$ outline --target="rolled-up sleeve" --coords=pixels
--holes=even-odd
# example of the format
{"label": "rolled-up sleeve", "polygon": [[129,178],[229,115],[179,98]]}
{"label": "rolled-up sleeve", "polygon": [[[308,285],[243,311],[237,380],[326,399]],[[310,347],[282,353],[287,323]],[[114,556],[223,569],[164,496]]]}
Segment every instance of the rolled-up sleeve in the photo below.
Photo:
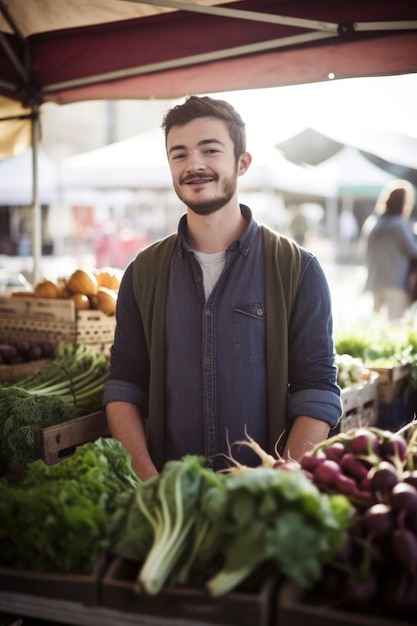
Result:
{"label": "rolled-up sleeve", "polygon": [[110,359],[109,376],[104,387],[103,401],[104,405],[116,401],[124,401],[138,405],[143,415],[147,414],[149,383],[149,357],[144,334],[142,320],[132,289],[132,264],[125,271],[119,290],[116,313],[116,326],[114,340],[110,353]]}
{"label": "rolled-up sleeve", "polygon": [[289,331],[289,418],[294,419],[300,415],[306,415],[327,422],[332,429],[337,425],[343,413],[340,388],[337,384],[337,370],[334,363],[335,353],[333,337],[333,325],[331,295],[323,269],[316,258],[304,250],[303,255],[299,289],[292,313]]}

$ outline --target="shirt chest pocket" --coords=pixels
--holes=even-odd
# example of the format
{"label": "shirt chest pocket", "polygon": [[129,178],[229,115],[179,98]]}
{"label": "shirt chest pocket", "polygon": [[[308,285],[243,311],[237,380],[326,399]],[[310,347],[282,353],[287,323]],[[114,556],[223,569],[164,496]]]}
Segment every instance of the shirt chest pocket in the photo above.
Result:
{"label": "shirt chest pocket", "polygon": [[249,303],[237,304],[233,305],[233,322],[234,344],[234,356],[251,363],[265,363],[265,335],[266,331],[265,324],[265,304],[262,302],[251,302]]}

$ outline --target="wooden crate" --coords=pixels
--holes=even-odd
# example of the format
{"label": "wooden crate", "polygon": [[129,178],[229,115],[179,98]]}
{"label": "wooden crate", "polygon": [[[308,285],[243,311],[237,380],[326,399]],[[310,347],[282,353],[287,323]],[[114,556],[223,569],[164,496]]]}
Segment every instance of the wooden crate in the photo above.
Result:
{"label": "wooden crate", "polygon": [[362,382],[345,388],[341,390],[341,396],[343,407],[343,414],[340,423],[340,431],[345,432],[361,426],[366,426],[375,425],[378,417],[378,394],[379,376],[377,372],[372,372],[369,377]]}
{"label": "wooden crate", "polygon": [[165,588],[156,596],[151,596],[144,594],[138,594],[134,589],[134,582],[140,567],[138,563],[126,559],[116,558],[102,578],[101,585],[101,602],[102,606],[120,611],[133,613],[152,616],[156,625],[159,618],[165,618],[169,617],[177,619],[181,624],[193,626],[197,624],[201,626],[215,624],[225,626],[270,626],[271,622],[274,595],[276,584],[272,579],[265,581],[260,588],[254,591],[242,590],[235,590],[219,598],[212,598],[202,589],[177,587]]}
{"label": "wooden crate", "polygon": [[[314,604],[305,600],[305,593],[301,588],[289,582],[280,589],[277,598],[275,626],[411,626],[416,624],[415,615],[408,620],[404,619],[390,618],[383,614],[362,613],[358,612],[332,608],[318,604]],[[376,607],[377,612],[381,607]]]}
{"label": "wooden crate", "polygon": [[408,385],[411,369],[411,365],[397,365],[390,368],[378,368],[370,367],[371,370],[379,374],[378,389],[378,400],[382,403],[390,403],[403,394]]}
{"label": "wooden crate", "polygon": [[13,365],[0,365],[0,384],[12,384],[17,382],[38,371],[50,363],[52,359],[40,359]]}
{"label": "wooden crate", "polygon": [[54,598],[65,601],[75,601],[85,605],[94,606],[98,605],[100,592],[99,581],[106,566],[108,557],[103,554],[97,561],[91,574],[80,575],[30,571],[0,566],[0,591],[49,598]]}
{"label": "wooden crate", "polygon": [[104,411],[97,412],[42,429],[36,433],[35,439],[38,458],[42,459],[48,465],[55,464],[67,456],[71,455],[75,450],[76,446],[93,441],[101,437],[109,435],[109,430]]}
{"label": "wooden crate", "polygon": [[69,299],[50,299],[15,297],[0,297],[0,326],[2,335],[10,340],[20,340],[39,341],[46,340],[55,345],[61,342],[77,345],[84,344],[99,351],[108,353],[113,342],[115,327],[115,316],[106,316],[102,311],[96,310],[77,311],[74,302]]}

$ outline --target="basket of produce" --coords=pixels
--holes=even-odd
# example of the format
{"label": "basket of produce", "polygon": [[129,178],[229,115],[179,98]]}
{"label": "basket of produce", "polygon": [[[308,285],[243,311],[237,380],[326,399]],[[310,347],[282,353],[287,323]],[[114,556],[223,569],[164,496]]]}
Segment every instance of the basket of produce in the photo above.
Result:
{"label": "basket of produce", "polygon": [[11,341],[9,340],[0,341],[0,384],[7,383],[13,383],[18,381],[45,367],[50,361],[54,355],[55,349],[51,342],[47,341],[39,341],[41,342],[22,340]]}
{"label": "basket of produce", "polygon": [[120,272],[111,268],[92,271],[78,269],[68,278],[55,282],[44,278],[30,291],[15,292],[9,296],[0,297],[0,318],[3,334],[11,340],[26,340],[36,342],[48,341],[55,345],[64,342],[76,345],[84,344],[100,351],[108,353],[113,342],[115,326],[115,311],[120,280]]}
{"label": "basket of produce", "polygon": [[[139,482],[131,468],[130,459],[125,449],[115,439],[101,439],[79,446],[73,455],[52,466],[45,465],[41,459],[29,464],[27,473],[21,483],[12,483],[0,478],[0,592],[10,592],[9,598],[21,603],[21,610],[37,607],[48,611],[48,604],[33,603],[33,595],[63,601],[69,610],[68,600],[77,604],[94,605],[99,604],[99,582],[108,562],[106,551],[110,542],[109,519],[116,506],[117,497],[126,497]],[[34,618],[38,615],[29,612]]]}
{"label": "basket of produce", "polygon": [[41,369],[15,383],[0,385],[0,475],[10,475],[24,471],[29,462],[39,457],[40,450],[35,439],[39,430],[102,410],[103,387],[108,375],[108,357],[104,354],[83,345],[79,346],[64,343],[57,346],[55,357]]}
{"label": "basket of produce", "polygon": [[341,397],[343,405],[343,415],[340,424],[340,430],[343,432],[365,425],[375,425],[378,417],[378,396],[379,374],[368,369],[364,364],[362,359],[358,357],[353,357],[347,354],[336,355],[335,362],[337,369],[337,381],[341,389]]}

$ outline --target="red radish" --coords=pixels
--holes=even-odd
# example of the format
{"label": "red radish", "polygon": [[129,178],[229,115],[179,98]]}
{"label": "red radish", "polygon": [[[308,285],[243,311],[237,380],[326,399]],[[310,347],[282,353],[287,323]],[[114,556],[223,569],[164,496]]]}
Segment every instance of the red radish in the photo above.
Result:
{"label": "red radish", "polygon": [[335,490],[339,493],[347,496],[351,496],[355,494],[357,487],[355,480],[352,478],[341,473],[337,478],[335,485]]}
{"label": "red radish", "polygon": [[412,613],[417,610],[417,578],[406,573],[402,573],[402,574],[393,579],[389,578],[384,586],[383,592],[385,602],[390,609],[398,615],[404,616]]}
{"label": "red radish", "polygon": [[371,455],[372,453],[379,454],[379,440],[377,435],[373,432],[365,428],[358,428],[355,432],[350,442],[349,447],[350,452],[355,455]]}
{"label": "red radish", "polygon": [[403,482],[404,482],[411,485],[415,488],[417,489],[417,470],[412,470],[414,471],[407,471],[403,473],[403,478],[402,476]]}
{"label": "red radish", "polygon": [[345,452],[345,445],[341,442],[336,441],[331,444],[323,449],[324,455],[325,453],[326,458],[330,459],[338,462]]}
{"label": "red radish", "polygon": [[300,461],[301,468],[311,472],[315,470],[317,466],[323,462],[327,458],[322,450],[318,450],[316,453],[306,452],[303,456]]}
{"label": "red radish", "polygon": [[370,574],[366,579],[360,579],[352,575],[347,581],[344,590],[344,601],[347,606],[362,609],[374,607],[378,592],[378,584],[375,575]]}
{"label": "red radish", "polygon": [[398,476],[395,467],[390,463],[386,461],[382,461],[380,464],[370,469],[368,475],[371,489],[375,493],[377,492],[383,495],[389,494],[398,481]]}
{"label": "red radish", "polygon": [[403,528],[404,529],[397,529],[392,533],[391,546],[393,555],[399,564],[403,566],[412,576],[417,576],[417,538],[415,534],[408,530]]}
{"label": "red radish", "polygon": [[407,443],[405,439],[399,434],[388,431],[383,431],[383,439],[380,443],[380,454],[382,458],[388,460],[392,458],[398,458],[402,460],[406,457],[407,447]]}
{"label": "red radish", "polygon": [[328,487],[334,487],[341,473],[340,467],[338,463],[331,460],[327,459],[317,466],[313,473],[314,481],[319,484]]}
{"label": "red radish", "polygon": [[356,458],[351,452],[346,452],[340,460],[340,466],[343,472],[347,475],[353,478],[358,481],[362,480],[367,476],[368,472],[368,468],[362,463],[360,459]]}
{"label": "red radish", "polygon": [[394,519],[391,507],[383,503],[376,503],[369,508],[365,513],[364,520],[365,527],[369,534],[367,540],[371,540],[375,538],[383,538],[391,535],[394,528]]}

